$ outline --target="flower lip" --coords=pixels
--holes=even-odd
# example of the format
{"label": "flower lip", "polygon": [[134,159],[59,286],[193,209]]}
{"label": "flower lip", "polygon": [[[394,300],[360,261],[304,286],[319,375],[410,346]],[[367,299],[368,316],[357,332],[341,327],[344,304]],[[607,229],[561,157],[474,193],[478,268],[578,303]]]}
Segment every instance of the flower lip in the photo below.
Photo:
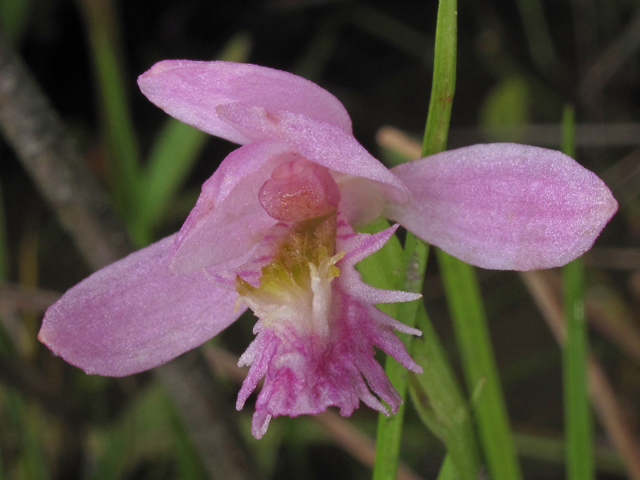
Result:
{"label": "flower lip", "polygon": [[[382,401],[387,403],[391,412],[396,412],[402,400],[373,356],[374,348],[380,348],[410,370],[421,373],[421,367],[414,362],[393,330],[420,335],[419,331],[402,324],[374,307],[378,303],[416,300],[421,295],[375,289],[363,283],[354,266],[356,262],[380,249],[398,227],[372,235],[355,233],[339,212],[297,222],[280,222],[273,227],[255,253],[254,259],[236,271],[235,286],[239,295],[239,302],[248,305],[260,319],[254,329],[256,337],[239,362],[239,366],[251,366],[238,396],[236,409],[241,409],[261,378],[265,381],[256,401],[251,430],[257,439],[265,434],[270,418],[282,415],[318,414],[331,406],[338,407],[343,416],[349,416],[361,402],[383,413],[389,413]],[[245,274],[254,269],[260,270],[260,278]]]}

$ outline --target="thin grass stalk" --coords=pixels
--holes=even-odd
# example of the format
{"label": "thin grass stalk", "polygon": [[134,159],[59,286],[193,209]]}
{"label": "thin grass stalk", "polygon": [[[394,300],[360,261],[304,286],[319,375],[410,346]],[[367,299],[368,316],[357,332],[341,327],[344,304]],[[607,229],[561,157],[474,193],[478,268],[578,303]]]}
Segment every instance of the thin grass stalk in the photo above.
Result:
{"label": "thin grass stalk", "polygon": [[[165,215],[170,206],[176,202],[179,192],[200,155],[206,143],[211,137],[207,133],[173,118],[168,118],[159,132],[152,146],[140,179],[138,201],[135,210],[135,221],[140,242],[146,245],[154,240],[155,229],[166,219]],[[252,43],[249,34],[240,33],[231,37],[217,56],[218,60],[245,63],[251,52]]]}
{"label": "thin grass stalk", "polygon": [[417,339],[413,342],[412,355],[417,362],[422,365],[424,371],[422,375],[410,374],[409,388],[413,404],[423,421],[433,433],[443,441],[447,449],[447,457],[441,468],[441,476],[451,467],[460,480],[477,480],[481,465],[480,455],[469,406],[460,388],[440,342],[422,304],[418,313],[418,326],[423,332],[423,338]]}
{"label": "thin grass stalk", "polygon": [[[522,477],[508,422],[508,418],[486,325],[486,321],[475,276],[470,266],[438,250],[438,255],[459,343],[461,347],[469,391],[473,391],[483,378],[488,377],[476,409],[481,441],[491,475],[496,480],[517,480]],[[447,7],[447,15],[438,15],[438,27],[436,35],[436,50],[433,87],[423,147],[423,156],[445,150],[450,114],[455,86],[457,6],[455,1],[441,3],[441,8]],[[469,341],[471,330],[478,334],[475,341]],[[476,324],[468,331],[465,325],[468,321]],[[464,317],[469,310],[473,311],[471,320]],[[457,285],[458,279],[465,281]],[[447,118],[446,122],[438,119]]]}
{"label": "thin grass stalk", "polygon": [[498,480],[520,480],[522,476],[510,427],[504,398],[491,343],[484,308],[476,275],[472,267],[438,249],[437,254],[459,349],[461,354],[468,391],[473,392],[481,382],[485,382],[474,409],[480,442],[491,478]]}
{"label": "thin grass stalk", "polygon": [[[423,156],[445,150],[455,85],[457,26],[457,0],[440,0],[438,13],[434,61],[434,71],[431,98],[425,130],[423,145]],[[404,406],[402,406],[394,417],[379,416],[376,449],[376,460],[373,476],[374,480],[390,480],[395,478],[398,463],[404,413]],[[421,292],[428,253],[428,246],[408,232],[405,247],[404,277],[400,287],[407,291]],[[395,360],[388,358],[385,369],[394,386],[402,396],[406,395],[408,374]],[[398,305],[398,319],[411,326],[415,325],[417,310],[415,302]],[[403,340],[410,351],[412,338],[408,337]],[[437,342],[437,337],[428,340]]]}
{"label": "thin grass stalk", "polygon": [[[587,480],[595,478],[595,468],[593,456],[593,429],[588,392],[587,369],[588,343],[588,329],[585,314],[584,291],[584,266],[582,258],[578,258],[563,268],[564,299],[566,334],[563,346],[564,400],[564,408],[566,435],[566,456],[567,478],[571,480]],[[574,112],[571,107],[566,107],[563,116],[563,131],[562,152],[575,158],[575,125]]]}
{"label": "thin grass stalk", "polygon": [[108,166],[109,182],[118,212],[123,219],[134,241],[141,247],[140,236],[135,223],[140,163],[140,158],[127,98],[124,77],[117,47],[117,34],[118,30],[111,0],[79,0],[79,4],[83,12],[91,51],[101,107],[101,121],[103,125],[108,151]]}

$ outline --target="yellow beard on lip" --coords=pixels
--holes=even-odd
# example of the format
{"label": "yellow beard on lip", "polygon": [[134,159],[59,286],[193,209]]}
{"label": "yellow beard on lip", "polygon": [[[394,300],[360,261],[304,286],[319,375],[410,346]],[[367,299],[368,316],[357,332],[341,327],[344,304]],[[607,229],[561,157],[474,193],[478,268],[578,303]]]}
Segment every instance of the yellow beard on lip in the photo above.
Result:
{"label": "yellow beard on lip", "polygon": [[300,332],[313,333],[325,336],[329,334],[331,301],[331,281],[340,274],[340,269],[334,265],[344,256],[344,251],[335,255],[336,225],[337,214],[334,213],[294,223],[286,234],[279,242],[272,261],[262,269],[258,287],[254,287],[239,276],[235,280],[235,286],[240,296],[238,300],[248,305],[261,320],[263,325],[276,331],[292,328]]}

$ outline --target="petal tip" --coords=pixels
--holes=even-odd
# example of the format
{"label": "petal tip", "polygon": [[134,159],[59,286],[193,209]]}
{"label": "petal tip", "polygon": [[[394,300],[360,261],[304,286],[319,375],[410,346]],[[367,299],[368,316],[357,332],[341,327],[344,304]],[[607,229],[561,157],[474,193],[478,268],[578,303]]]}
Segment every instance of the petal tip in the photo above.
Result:
{"label": "petal tip", "polygon": [[588,250],[617,209],[617,204],[608,187],[595,174],[560,152],[531,146],[511,144],[489,144],[472,146],[445,152],[396,167],[392,170],[412,191],[412,198],[407,205],[390,204],[387,208],[388,216],[425,240],[466,262],[483,268],[521,271],[556,267],[568,263]]}
{"label": "petal tip", "polygon": [[181,60],[163,60],[155,64],[145,72],[138,76],[137,82],[144,94],[145,90],[149,87],[149,81],[154,77],[158,75],[176,68],[180,66],[184,62]]}

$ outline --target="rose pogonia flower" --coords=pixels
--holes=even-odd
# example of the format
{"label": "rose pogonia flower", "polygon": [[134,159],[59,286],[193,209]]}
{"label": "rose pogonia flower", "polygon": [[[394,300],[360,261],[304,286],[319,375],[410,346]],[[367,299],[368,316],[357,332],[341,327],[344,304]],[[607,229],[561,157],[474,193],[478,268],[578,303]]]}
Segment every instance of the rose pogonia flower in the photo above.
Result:
{"label": "rose pogonia flower", "polygon": [[272,416],[317,413],[335,405],[346,416],[362,401],[374,409],[385,412],[381,399],[395,412],[402,401],[373,356],[376,346],[413,371],[420,371],[392,330],[420,334],[374,308],[376,304],[417,299],[418,295],[374,289],[361,281],[354,264],[381,248],[397,227],[372,235],[356,234],[353,229],[383,215],[462,260],[486,268],[526,270],[561,266],[588,250],[618,207],[609,190],[598,177],[558,151],[512,144],[477,145],[427,157],[388,170],[359,144],[351,133],[351,121],[342,104],[325,89],[292,74],[254,65],[219,62],[163,61],[138,78],[141,91],[170,115],[210,133],[240,144],[204,184],[197,203],[179,232],[93,274],[68,292],[47,311],[39,337],[56,354],[89,373],[118,376],[131,374],[159,365],[215,336],[238,318],[248,306],[258,317],[255,339],[239,361],[251,368],[238,396],[239,410],[263,377],[265,383],[257,398],[252,430],[255,437],[262,437]]}

